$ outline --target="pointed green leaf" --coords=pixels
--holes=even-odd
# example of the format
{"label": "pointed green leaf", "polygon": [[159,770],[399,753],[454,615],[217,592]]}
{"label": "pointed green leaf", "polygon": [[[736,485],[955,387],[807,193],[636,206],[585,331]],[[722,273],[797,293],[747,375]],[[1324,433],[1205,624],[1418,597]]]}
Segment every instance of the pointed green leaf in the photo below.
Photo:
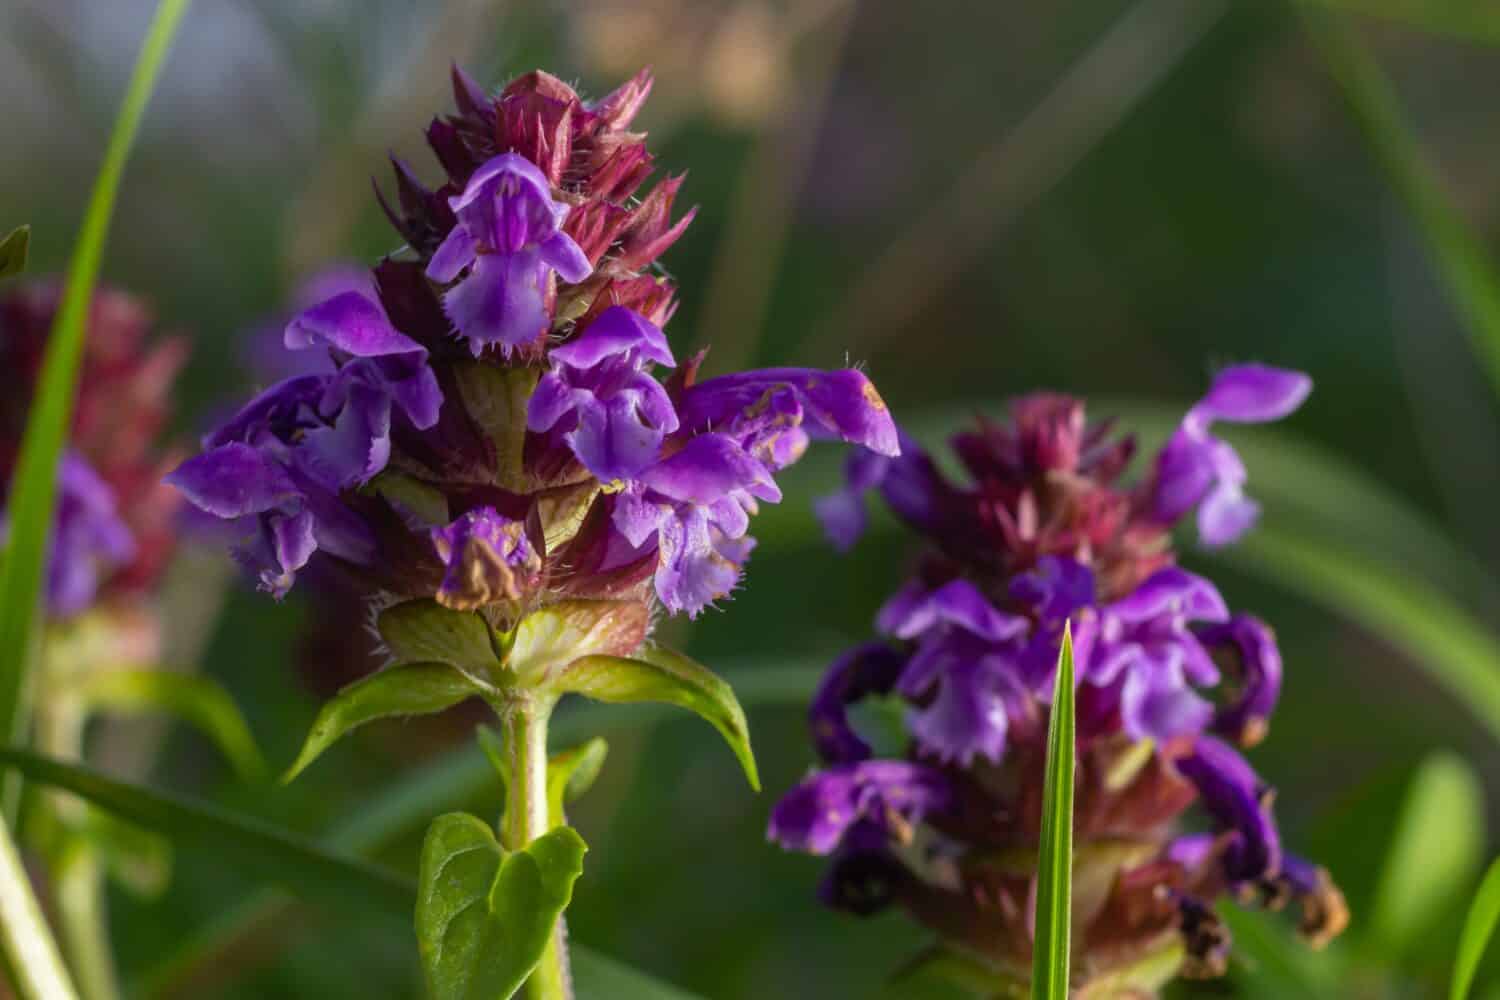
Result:
{"label": "pointed green leaf", "polygon": [[1071,884],[1075,737],[1074,706],[1074,665],[1070,623],[1064,631],[1055,677],[1049,727],[1034,920],[1035,924],[1031,1000],[1064,1000],[1068,997],[1070,962]]}
{"label": "pointed green leaf", "polygon": [[117,816],[166,836],[179,848],[200,850],[299,895],[320,899],[336,907],[371,906],[388,913],[408,913],[412,896],[409,882],[381,867],[333,854],[312,842],[273,827],[257,819],[230,812],[211,805],[107,778],[89,769],[18,750],[0,748],[0,766],[15,768],[31,781],[66,790]]}
{"label": "pointed green leaf", "polygon": [[30,225],[23,225],[9,232],[0,242],[0,279],[19,274],[25,270],[28,256],[30,229]]}
{"label": "pointed green leaf", "polygon": [[581,745],[554,755],[548,763],[547,794],[550,822],[554,827],[564,824],[564,806],[585,794],[595,781],[607,756],[608,746],[604,739],[596,737]]}
{"label": "pointed green leaf", "polygon": [[64,283],[65,291],[53,325],[6,504],[9,543],[0,570],[0,741],[9,742],[24,731],[22,700],[34,635],[43,573],[56,501],[58,466],[70,423],[90,304],[121,177],[156,80],[179,23],[188,6],[187,0],[161,0],[143,43],[106,148]]}
{"label": "pointed green leaf", "polygon": [[1497,858],[1490,866],[1472,902],[1461,933],[1449,1000],[1466,1000],[1481,959],[1500,919],[1500,858]]}
{"label": "pointed green leaf", "polygon": [[489,625],[476,613],[451,610],[430,599],[418,599],[397,604],[381,611],[376,620],[377,630],[398,663],[447,663],[480,680],[490,680],[499,668],[500,660]]}
{"label": "pointed green leaf", "polygon": [[88,676],[69,689],[68,694],[89,710],[105,709],[120,712],[160,711],[175,716],[197,728],[218,746],[243,780],[252,782],[262,780],[266,773],[266,765],[247,723],[232,699],[218,683],[204,676],[159,669],[102,670]]}
{"label": "pointed green leaf", "polygon": [[721,734],[739,760],[752,788],[759,792],[760,786],[744,713],[730,685],[706,667],[677,652],[660,647],[648,646],[641,649],[631,658],[608,656],[588,656],[572,662],[555,682],[557,690],[581,694],[608,703],[662,702],[691,710],[714,726]]}
{"label": "pointed green leaf", "polygon": [[572,828],[560,827],[537,839],[522,850],[505,854],[488,825],[468,814],[451,813],[438,817],[429,827],[422,852],[416,913],[418,943],[430,991],[435,1000],[506,1000],[517,992],[535,967],[571,898],[573,884],[581,872],[586,845]]}
{"label": "pointed green leaf", "polygon": [[1485,833],[1483,786],[1472,766],[1453,753],[1436,753],[1423,761],[1412,780],[1382,872],[1370,918],[1368,943],[1388,956],[1403,952],[1436,924],[1460,898],[1482,862]]}
{"label": "pointed green leaf", "polygon": [[639,648],[645,638],[649,623],[649,610],[640,601],[592,600],[570,600],[551,604],[526,616],[505,639],[506,651],[505,666],[509,676],[524,686],[542,687],[549,685],[571,663],[579,658],[596,655],[618,655]]}
{"label": "pointed green leaf", "polygon": [[356,727],[381,718],[438,713],[478,693],[479,689],[469,677],[445,663],[412,663],[388,668],[347,686],[322,707],[297,758],[282,778],[283,783],[290,782],[330,746]]}

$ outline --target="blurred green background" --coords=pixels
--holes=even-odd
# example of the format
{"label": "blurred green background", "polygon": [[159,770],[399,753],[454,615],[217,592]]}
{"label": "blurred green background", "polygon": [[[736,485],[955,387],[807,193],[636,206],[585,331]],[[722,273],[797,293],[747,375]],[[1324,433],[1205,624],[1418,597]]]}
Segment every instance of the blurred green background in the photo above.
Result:
{"label": "blurred green background", "polygon": [[[1282,708],[1254,763],[1274,786],[1287,843],[1327,864],[1350,898],[1355,923],[1335,952],[1307,962],[1274,920],[1238,926],[1243,957],[1227,982],[1183,988],[1181,996],[1428,997],[1444,989],[1457,927],[1500,820],[1500,517],[1500,278],[1482,249],[1500,235],[1500,9],[1491,3],[1356,0],[1308,5],[1257,0],[1063,0],[1049,4],[812,0],[601,0],[545,3],[368,0],[198,0],[183,27],[125,181],[103,277],[153,302],[163,326],[194,341],[177,427],[184,442],[247,388],[245,333],[279,311],[300,280],[336,260],[371,261],[397,244],[369,192],[393,149],[431,178],[420,129],[449,105],[447,64],[454,59],[489,86],[542,66],[597,96],[646,63],[657,71],[657,91],[641,117],[663,170],[692,172],[682,195],[701,214],[667,258],[684,302],[669,330],[679,354],[711,342],[710,371],[760,364],[865,365],[900,419],[931,439],[1018,392],[1047,387],[1078,394],[1159,438],[1222,361],[1252,359],[1310,371],[1318,390],[1283,428],[1238,436],[1267,512],[1262,533],[1239,553],[1214,558],[1184,542],[1184,562],[1216,576],[1230,602],[1275,624],[1288,668]],[[809,499],[834,481],[839,456],[830,449],[786,477],[787,502],[762,517],[746,587],[719,611],[664,629],[700,659],[742,680],[767,793],[750,795],[720,741],[699,721],[611,711],[611,759],[573,819],[592,847],[569,917],[574,939],[709,998],[872,997],[923,939],[896,915],[861,921],[820,910],[812,895],[821,864],[764,843],[767,809],[812,761],[799,705],[821,665],[863,635],[911,552],[889,529],[840,559],[818,538]],[[74,237],[113,111],[152,6],[147,0],[0,0],[0,228],[33,223],[33,272],[59,271]],[[372,725],[285,789],[238,787],[206,743],[176,730],[146,778],[311,833],[381,816],[394,781],[452,785],[382,848],[381,859],[410,870],[423,822],[441,808],[493,811],[499,801],[458,726]],[[420,996],[415,950],[401,916],[309,909],[282,913],[177,982],[184,996]],[[221,610],[203,581],[216,557],[190,552],[178,576],[173,628],[206,630],[200,664],[232,689],[273,762],[290,761],[318,705],[296,663],[310,609],[229,585]],[[144,983],[255,886],[210,852],[182,850],[165,896],[113,898],[113,925],[126,975]]]}

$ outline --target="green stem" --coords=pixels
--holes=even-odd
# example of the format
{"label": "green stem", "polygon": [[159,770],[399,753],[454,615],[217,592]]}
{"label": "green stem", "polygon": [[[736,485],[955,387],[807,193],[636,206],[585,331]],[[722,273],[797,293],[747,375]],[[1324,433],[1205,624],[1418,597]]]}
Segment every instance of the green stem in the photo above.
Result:
{"label": "green stem", "polygon": [[8,827],[0,821],[0,933],[17,994],[24,1000],[76,1000],[77,995],[73,988],[52,935],[43,917]]}
{"label": "green stem", "polygon": [[[499,706],[504,731],[507,798],[500,834],[503,846],[509,851],[522,849],[551,828],[547,799],[547,726],[553,706],[553,700],[519,695]],[[522,990],[524,1000],[572,1000],[573,995],[567,951],[565,922],[560,918],[548,945]]]}
{"label": "green stem", "polygon": [[121,994],[109,939],[105,892],[104,872],[96,853],[91,847],[81,846],[55,868],[53,875],[58,919],[63,942],[83,996],[91,1000],[119,1000]]}

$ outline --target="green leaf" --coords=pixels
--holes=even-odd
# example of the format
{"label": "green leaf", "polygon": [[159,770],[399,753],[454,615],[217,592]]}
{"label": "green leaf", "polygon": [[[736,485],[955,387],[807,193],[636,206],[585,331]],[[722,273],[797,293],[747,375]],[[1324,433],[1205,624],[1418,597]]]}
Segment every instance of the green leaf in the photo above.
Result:
{"label": "green leaf", "polygon": [[1469,228],[1461,211],[1452,204],[1405,121],[1396,92],[1368,50],[1332,17],[1310,13],[1306,20],[1353,115],[1391,183],[1426,240],[1441,279],[1460,314],[1481,368],[1485,368],[1495,392],[1500,393],[1500,291],[1494,263],[1482,242]]}
{"label": "green leaf", "polygon": [[21,737],[26,722],[22,704],[28,666],[35,643],[34,629],[55,504],[59,458],[66,444],[92,294],[122,174],[157,77],[179,23],[188,6],[187,0],[160,0],[136,62],[101,165],[66,276],[63,297],[52,330],[12,480],[7,510],[9,544],[0,568],[0,710],[0,743]]}
{"label": "green leaf", "polygon": [[485,822],[465,813],[451,813],[439,817],[430,825],[422,850],[416,917],[417,938],[429,988],[435,1000],[507,1000],[521,987],[541,957],[571,896],[573,884],[581,872],[586,845],[573,829],[560,826],[532,842],[526,848],[506,854]]}
{"label": "green leaf", "polygon": [[159,711],[173,715],[197,728],[218,746],[243,780],[253,782],[262,780],[266,773],[266,765],[247,723],[230,696],[219,684],[207,677],[159,669],[101,670],[86,677],[69,688],[67,695],[78,700],[87,710],[106,709],[118,712]]}
{"label": "green leaf", "polygon": [[1075,732],[1074,709],[1074,666],[1070,622],[1065,628],[1056,671],[1049,724],[1034,922],[1035,926],[1031,993],[1033,1000],[1067,1000],[1069,987]]}
{"label": "green leaf", "polygon": [[460,362],[452,368],[466,412],[487,435],[495,447],[497,478],[497,485],[515,492],[530,492],[534,484],[524,470],[523,453],[527,427],[527,407],[541,373],[535,367],[507,368],[474,362]]}
{"label": "green leaf", "polygon": [[[495,771],[481,746],[464,746],[404,774],[330,830],[322,842],[328,849],[367,856],[421,829],[430,817],[480,794],[494,781]],[[143,975],[145,995],[171,995],[206,974],[248,938],[285,920],[293,902],[276,893],[258,893],[226,908],[214,922],[180,945],[176,951]],[[823,663],[808,662],[797,665],[748,662],[726,672],[746,706],[802,706],[811,696],[822,676]],[[674,717],[667,708],[647,704],[625,709],[583,703],[558,714],[550,724],[551,737],[564,743],[595,734],[650,724]],[[584,1000],[614,994],[579,990]],[[575,964],[579,963],[579,947],[572,947]],[[577,969],[580,983],[585,981],[581,967]]]}
{"label": "green leaf", "polygon": [[660,702],[692,710],[718,730],[737,757],[752,788],[759,792],[760,786],[745,715],[730,685],[706,667],[677,652],[660,647],[648,646],[638,651],[633,658],[609,656],[588,656],[572,662],[555,682],[557,690],[576,693],[607,703]]}
{"label": "green leaf", "polygon": [[22,225],[13,230],[0,240],[0,279],[19,274],[24,271],[27,263],[30,234],[30,225]]}
{"label": "green leaf", "polygon": [[649,623],[649,610],[640,601],[594,600],[570,600],[555,603],[527,615],[505,639],[506,650],[505,665],[509,677],[522,686],[560,688],[554,687],[554,679],[576,660],[593,655],[619,655],[639,648],[645,639]]}
{"label": "green leaf", "polygon": [[109,779],[91,770],[15,749],[0,749],[0,765],[17,769],[32,781],[71,792],[116,816],[167,836],[177,847],[198,849],[300,895],[316,898],[335,907],[371,907],[390,913],[409,913],[412,891],[409,882],[381,867],[333,854],[312,842],[251,818],[192,800]]}
{"label": "green leaf", "polygon": [[554,827],[564,824],[564,806],[582,796],[593,784],[602,768],[608,749],[606,740],[596,737],[581,745],[554,755],[549,762],[547,777],[547,796],[550,822]]}
{"label": "green leaf", "polygon": [[358,726],[387,717],[432,714],[445,710],[480,692],[472,679],[445,663],[412,663],[387,668],[345,687],[322,707],[297,758],[282,778],[283,783],[290,782],[336,741]]}
{"label": "green leaf", "polygon": [[1460,898],[1481,863],[1485,834],[1483,787],[1473,768],[1456,754],[1436,753],[1422,762],[1412,780],[1382,872],[1370,918],[1368,943],[1388,958],[1406,950],[1431,929]]}
{"label": "green leaf", "polygon": [[1466,1000],[1481,959],[1500,919],[1500,858],[1497,858],[1490,866],[1472,902],[1460,936],[1449,1000]]}
{"label": "green leaf", "polygon": [[489,681],[500,667],[500,659],[490,627],[478,613],[451,610],[430,599],[418,599],[397,604],[381,611],[376,621],[378,631],[398,663],[438,663],[451,664],[478,680]]}

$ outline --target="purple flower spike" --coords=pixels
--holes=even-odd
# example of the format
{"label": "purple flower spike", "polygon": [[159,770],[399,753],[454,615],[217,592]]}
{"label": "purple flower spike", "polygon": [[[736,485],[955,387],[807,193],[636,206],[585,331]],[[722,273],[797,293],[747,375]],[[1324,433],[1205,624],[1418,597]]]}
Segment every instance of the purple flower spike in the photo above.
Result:
{"label": "purple flower spike", "polygon": [[1152,506],[1157,519],[1167,524],[1176,521],[1197,505],[1199,536],[1207,546],[1216,547],[1235,542],[1256,520],[1260,507],[1243,494],[1247,473],[1237,453],[1227,443],[1208,433],[1213,422],[1259,423],[1280,419],[1297,409],[1312,390],[1311,378],[1301,373],[1254,364],[1229,367],[1218,375],[1206,396],[1187,413],[1181,425],[1158,456],[1152,491]]}
{"label": "purple flower spike", "polygon": [[849,706],[870,694],[882,694],[890,692],[907,658],[884,643],[872,642],[855,647],[839,657],[829,669],[815,694],[809,709],[810,728],[819,754],[828,763],[849,763],[870,758],[871,747],[855,731],[848,718]]}
{"label": "purple flower spike", "polygon": [[83,611],[93,603],[103,576],[110,570],[126,564],[135,554],[136,546],[130,531],[119,513],[114,493],[81,456],[69,450],[62,457],[58,472],[58,499],[47,565],[46,588],[47,610],[55,617],[67,617]]}
{"label": "purple flower spike", "polygon": [[1199,629],[1197,634],[1200,642],[1209,650],[1224,650],[1237,666],[1239,689],[1238,697],[1218,709],[1213,721],[1213,730],[1246,747],[1257,745],[1266,735],[1270,718],[1279,697],[1282,680],[1282,661],[1274,634],[1264,622],[1250,615],[1235,615],[1229,622]]}
{"label": "purple flower spike", "polygon": [[1224,856],[1225,873],[1231,881],[1240,882],[1273,877],[1279,873],[1282,859],[1279,836],[1271,810],[1271,792],[1241,756],[1229,746],[1211,737],[1200,737],[1191,754],[1177,761],[1177,768],[1197,789],[1207,810],[1223,828],[1232,832],[1232,840]]}
{"label": "purple flower spike", "polygon": [[469,179],[462,193],[448,201],[458,221],[427,265],[427,276],[442,285],[459,280],[444,296],[445,309],[460,335],[467,337],[476,356],[487,346],[498,343],[505,352],[536,340],[548,326],[546,284],[550,270],[569,283],[581,282],[593,269],[575,241],[559,229],[568,214],[568,206],[553,199],[548,181],[536,165],[516,153],[504,153],[483,164]]}
{"label": "purple flower spike", "polygon": [[898,838],[925,815],[948,808],[953,795],[943,774],[930,768],[901,761],[877,760],[836,767],[812,775],[791,791],[773,808],[767,837],[787,849],[825,855],[837,849],[855,824],[869,823]]}
{"label": "purple flower spike", "polygon": [[578,460],[602,482],[621,484],[631,481],[656,460],[666,435],[678,429],[678,416],[664,387],[648,372],[650,363],[674,366],[675,362],[661,330],[629,309],[617,305],[602,312],[577,338],[549,352],[554,369],[542,377],[528,405],[528,429],[541,433],[558,430]]}
{"label": "purple flower spike", "polygon": [[471,610],[497,601],[519,599],[541,569],[541,561],[525,532],[523,522],[506,518],[489,506],[468,512],[445,527],[432,530],[431,536],[438,555],[445,565],[445,576],[436,597],[438,602],[457,610]]}

